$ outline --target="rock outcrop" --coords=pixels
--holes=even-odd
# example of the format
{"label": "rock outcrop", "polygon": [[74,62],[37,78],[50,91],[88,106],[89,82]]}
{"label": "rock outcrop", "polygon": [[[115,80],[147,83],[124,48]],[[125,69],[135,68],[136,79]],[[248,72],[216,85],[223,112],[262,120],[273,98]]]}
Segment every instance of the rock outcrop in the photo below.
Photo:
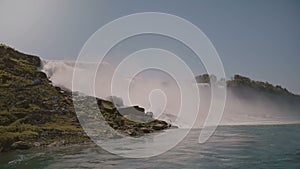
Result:
{"label": "rock outcrop", "polygon": [[[40,57],[24,54],[4,45],[0,45],[0,151],[8,151],[14,149],[27,149],[33,147],[48,146],[57,146],[76,143],[76,144],[90,141],[90,139],[85,133],[78,120],[75,112],[71,93],[58,87],[54,87],[51,82],[44,73],[37,69],[41,64]],[[114,129],[131,136],[140,136],[146,133],[154,132],[154,128],[160,130],[168,128],[168,125],[164,122],[145,115],[143,108],[137,107],[134,108],[137,112],[139,121],[127,119],[120,113],[112,102],[101,99],[97,99],[99,108],[107,123]],[[89,119],[92,112],[88,112],[83,107],[78,116]],[[115,137],[104,132],[100,133],[100,137]],[[137,113],[130,114],[130,110],[126,115],[130,116]],[[97,114],[92,114],[93,117],[97,118]],[[158,125],[164,125],[163,127],[157,128]],[[129,110],[133,108],[127,108]]]}

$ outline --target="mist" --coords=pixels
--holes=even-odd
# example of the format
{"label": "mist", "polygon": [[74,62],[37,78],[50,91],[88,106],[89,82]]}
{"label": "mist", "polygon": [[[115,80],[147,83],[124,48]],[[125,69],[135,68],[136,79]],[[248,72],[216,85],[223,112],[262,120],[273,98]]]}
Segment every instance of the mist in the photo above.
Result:
{"label": "mist", "polygon": [[[200,98],[199,109],[196,118],[195,113],[189,112],[182,112],[183,114],[179,115],[181,103],[181,96],[180,85],[192,83],[192,79],[175,79],[163,72],[155,70],[149,70],[138,74],[132,79],[124,74],[114,74],[114,68],[108,62],[103,62],[99,65],[91,62],[81,62],[77,64],[77,72],[80,79],[78,83],[81,87],[75,89],[77,91],[103,99],[107,99],[113,95],[111,86],[113,75],[126,81],[130,80],[129,94],[129,99],[123,98],[125,106],[137,105],[145,108],[146,112],[153,112],[155,117],[166,121],[182,128],[191,128],[189,127],[199,128],[203,127],[206,118],[208,114],[211,102],[211,87],[207,84],[197,84]],[[267,94],[248,89],[236,90],[238,89],[228,88],[224,111],[220,125],[256,125],[300,123],[300,105],[294,102],[278,96],[270,96]],[[46,73],[54,85],[65,89],[72,90],[72,81],[75,65],[75,61],[49,60],[43,60],[41,70]],[[191,96],[186,103],[193,107],[193,99]],[[95,91],[90,90],[95,84]],[[98,68],[96,74],[92,71]],[[190,123],[195,120],[195,124]]]}

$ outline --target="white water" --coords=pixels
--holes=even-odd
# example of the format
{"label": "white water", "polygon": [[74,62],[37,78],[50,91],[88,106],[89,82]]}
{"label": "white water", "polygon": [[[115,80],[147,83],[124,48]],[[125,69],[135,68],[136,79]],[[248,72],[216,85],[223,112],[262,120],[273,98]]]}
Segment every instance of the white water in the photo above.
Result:
{"label": "white water", "polygon": [[[147,76],[139,75],[133,80],[129,90],[130,94],[131,104],[145,107],[146,111],[152,111],[154,116],[172,123],[180,127],[191,127],[190,120],[194,118],[193,115],[187,112],[179,119],[176,117],[180,107],[180,95],[179,88],[173,78],[164,75],[159,77],[151,76]],[[246,125],[269,124],[298,123],[300,122],[300,115],[299,109],[293,107],[281,108],[280,104],[272,102],[272,100],[264,98],[258,97],[254,100],[250,101],[246,101],[242,99],[237,98],[230,90],[227,94],[225,110],[220,125]],[[111,95],[111,82],[114,71],[114,69],[110,64],[105,62],[100,65],[97,74],[94,78],[94,72],[92,72],[97,64],[89,62],[82,62],[76,65],[79,70],[80,81],[81,85],[88,85],[95,83],[96,87],[95,96],[106,99]],[[41,70],[45,72],[55,86],[59,86],[71,90],[72,88],[72,80],[75,63],[74,61],[43,60],[43,64]],[[200,109],[194,127],[202,127],[206,118],[210,103],[210,90],[209,86],[202,85],[198,85],[201,100],[200,103]],[[79,91],[90,95],[94,95],[93,91]],[[116,75],[125,79],[125,81],[128,77],[121,75]],[[163,107],[164,109],[164,114],[159,113]],[[154,92],[161,89],[164,93]],[[95,81],[91,83],[88,79],[95,79]],[[155,94],[155,99],[151,98]],[[129,105],[130,103],[125,103],[125,105]]]}

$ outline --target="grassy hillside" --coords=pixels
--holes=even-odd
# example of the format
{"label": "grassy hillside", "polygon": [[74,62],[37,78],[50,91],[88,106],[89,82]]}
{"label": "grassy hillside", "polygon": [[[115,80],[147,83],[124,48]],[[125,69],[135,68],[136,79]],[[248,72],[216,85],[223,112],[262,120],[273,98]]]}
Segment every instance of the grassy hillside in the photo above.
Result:
{"label": "grassy hillside", "polygon": [[[45,74],[37,69],[42,62],[39,57],[21,53],[11,48],[4,45],[0,45],[0,151],[7,151],[13,149],[24,149],[48,145],[53,146],[58,146],[64,144],[81,143],[89,140],[78,121],[74,109],[71,93],[62,90],[58,87],[54,87]],[[98,105],[101,110],[106,121],[115,129],[132,136],[139,136],[145,133],[152,132],[156,130],[160,130],[170,127],[167,123],[147,117],[140,117],[148,120],[139,123],[128,120],[118,113],[112,102],[98,99]],[[87,109],[82,108],[80,116],[86,116],[91,113],[86,111]],[[107,137],[104,133],[101,137]],[[82,99],[87,100],[89,96]]]}

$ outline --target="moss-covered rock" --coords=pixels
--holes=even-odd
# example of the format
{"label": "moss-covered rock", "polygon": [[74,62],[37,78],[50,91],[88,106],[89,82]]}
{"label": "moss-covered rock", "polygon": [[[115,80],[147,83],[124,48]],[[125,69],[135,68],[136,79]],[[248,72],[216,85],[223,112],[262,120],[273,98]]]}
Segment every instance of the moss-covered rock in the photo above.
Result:
{"label": "moss-covered rock", "polygon": [[[71,93],[67,91],[62,91],[61,87],[53,87],[46,74],[37,69],[41,63],[40,57],[24,54],[4,45],[0,45],[0,151],[8,151],[12,149],[24,149],[33,147],[27,143],[36,143],[36,147],[50,145],[62,145],[78,143],[89,141],[89,139],[83,130],[78,120],[75,112]],[[124,133],[133,136],[139,136],[145,133],[153,132],[152,126],[160,123],[165,124],[163,121],[155,120],[148,116],[144,116],[142,112],[140,117],[136,117],[140,122],[129,120],[119,113],[114,103],[101,99],[97,99],[98,106],[104,118],[111,127]],[[91,112],[86,112],[84,108],[78,112],[78,115],[88,123],[90,118],[98,118],[97,113]],[[106,131],[98,128],[96,132],[103,133],[102,137],[113,137],[108,135]],[[137,111],[144,111],[144,109],[138,107]],[[86,101],[89,97],[85,97],[82,101]]]}

